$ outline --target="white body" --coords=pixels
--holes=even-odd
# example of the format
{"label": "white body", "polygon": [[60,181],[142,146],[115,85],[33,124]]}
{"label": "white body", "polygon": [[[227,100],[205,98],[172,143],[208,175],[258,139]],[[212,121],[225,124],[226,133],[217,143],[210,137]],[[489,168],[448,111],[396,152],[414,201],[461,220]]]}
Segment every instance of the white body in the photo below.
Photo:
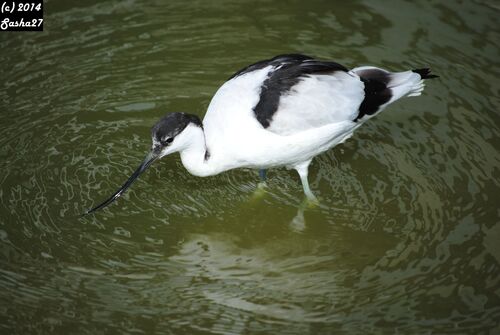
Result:
{"label": "white body", "polygon": [[[309,198],[314,198],[307,184],[307,168],[313,157],[344,141],[362,124],[373,115],[363,117],[355,122],[354,120],[365,97],[364,84],[356,72],[369,67],[363,67],[347,72],[335,72],[331,74],[307,76],[280,98],[279,110],[274,114],[270,127],[264,128],[257,120],[253,109],[258,102],[261,88],[273,66],[267,67],[237,76],[223,84],[213,97],[203,121],[203,129],[190,123],[163,154],[180,151],[183,164],[191,174],[199,176],[209,176],[228,170],[241,167],[261,169],[283,166],[297,169],[304,185],[304,189]],[[390,87],[393,93],[392,98],[379,109],[377,113],[389,104],[406,95],[419,95],[423,88],[423,83],[420,75],[411,71],[391,74]],[[209,158],[204,157],[207,150]]]}

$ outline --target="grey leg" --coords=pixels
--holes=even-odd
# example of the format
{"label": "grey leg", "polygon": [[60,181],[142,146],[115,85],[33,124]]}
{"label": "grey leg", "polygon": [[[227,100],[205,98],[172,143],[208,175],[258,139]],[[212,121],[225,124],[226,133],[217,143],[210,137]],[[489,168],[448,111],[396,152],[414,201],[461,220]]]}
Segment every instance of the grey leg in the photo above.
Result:
{"label": "grey leg", "polygon": [[266,194],[267,184],[266,182],[267,178],[267,170],[265,169],[259,169],[259,174],[260,180],[255,191],[254,192],[252,197],[253,199],[257,199],[261,198]]}
{"label": "grey leg", "polygon": [[308,167],[311,161],[312,160],[308,160],[299,164],[294,167],[297,171],[300,177],[305,195],[306,195],[307,199],[311,201],[311,202],[318,203],[318,200],[315,195],[314,195],[310,189],[308,181]]}
{"label": "grey leg", "polygon": [[266,182],[267,178],[267,170],[263,169],[260,169],[259,172],[259,176],[261,180],[261,182]]}

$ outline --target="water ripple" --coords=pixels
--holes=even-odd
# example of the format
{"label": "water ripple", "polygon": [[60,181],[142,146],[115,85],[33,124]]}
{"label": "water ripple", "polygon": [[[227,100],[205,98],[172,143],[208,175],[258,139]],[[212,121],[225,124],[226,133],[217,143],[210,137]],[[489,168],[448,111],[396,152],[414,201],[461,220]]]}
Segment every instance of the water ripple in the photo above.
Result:
{"label": "water ripple", "polygon": [[[47,3],[45,32],[0,35],[0,75],[0,168],[3,173],[0,179],[0,299],[11,302],[0,306],[0,330],[10,333],[301,333],[487,333],[499,327],[500,294],[497,288],[500,270],[498,193],[500,174],[498,107],[498,8],[484,1],[461,3],[403,2],[391,4],[357,1],[340,5],[321,1],[286,3],[264,0],[258,4],[229,1],[113,1],[89,1],[77,5],[59,1]],[[297,172],[278,169],[269,171],[268,187],[261,198],[255,194],[258,173],[242,169],[207,178],[195,178],[184,170],[178,156],[166,158],[152,166],[121,199],[98,214],[81,218],[81,213],[109,195],[127,179],[149,150],[149,128],[160,117],[170,111],[188,111],[202,117],[213,93],[233,71],[253,61],[290,50],[334,59],[349,66],[376,64],[397,70],[430,66],[441,78],[428,83],[424,95],[396,104],[359,130],[350,140],[314,160],[310,170],[310,183],[322,202],[315,208],[306,208]]]}

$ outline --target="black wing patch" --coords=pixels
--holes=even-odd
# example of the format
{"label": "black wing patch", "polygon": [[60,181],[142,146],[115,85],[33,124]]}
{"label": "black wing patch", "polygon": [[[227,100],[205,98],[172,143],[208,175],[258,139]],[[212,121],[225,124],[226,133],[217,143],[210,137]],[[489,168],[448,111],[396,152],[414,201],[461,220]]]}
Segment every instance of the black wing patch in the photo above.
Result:
{"label": "black wing patch", "polygon": [[367,70],[356,71],[364,84],[365,97],[360,106],[358,115],[353,121],[357,121],[366,115],[372,115],[376,113],[380,106],[388,102],[392,98],[392,93],[388,86],[390,79],[390,74],[379,69],[365,69]]}
{"label": "black wing patch", "polygon": [[279,107],[280,97],[290,91],[293,86],[300,82],[301,79],[310,75],[327,75],[337,71],[343,71],[347,73],[348,69],[338,63],[326,61],[320,61],[308,56],[297,54],[286,54],[277,56],[269,60],[262,61],[251,65],[241,70],[231,77],[232,78],[253,71],[264,68],[270,65],[276,67],[273,71],[269,73],[267,78],[263,83],[260,94],[259,101],[254,108],[254,112],[257,119],[261,124],[265,128],[269,127],[273,117]]}

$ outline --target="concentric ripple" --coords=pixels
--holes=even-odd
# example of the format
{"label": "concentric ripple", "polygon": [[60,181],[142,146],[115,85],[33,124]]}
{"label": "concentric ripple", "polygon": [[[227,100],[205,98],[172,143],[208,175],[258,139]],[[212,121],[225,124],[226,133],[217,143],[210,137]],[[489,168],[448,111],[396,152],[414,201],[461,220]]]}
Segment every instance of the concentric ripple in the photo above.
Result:
{"label": "concentric ripple", "polygon": [[[499,120],[499,8],[490,1],[463,2],[281,1],[86,1],[45,1],[44,33],[0,33],[0,290],[0,334],[57,333],[184,334],[428,334],[497,334],[500,317],[500,227],[497,193],[500,185]],[[114,192],[142,161],[150,146],[150,126],[166,112],[187,111],[202,117],[213,93],[233,72],[251,62],[283,52],[301,52],[338,61],[350,67],[369,63],[397,70],[430,66],[440,78],[428,82],[423,96],[398,102],[362,128],[346,143],[316,158],[310,168],[310,182],[321,202],[312,209],[305,204],[296,172],[283,169],[270,170],[267,189],[256,193],[257,171],[238,170],[207,178],[195,178],[184,170],[177,155],[156,163],[114,204],[90,217],[79,215]]]}

